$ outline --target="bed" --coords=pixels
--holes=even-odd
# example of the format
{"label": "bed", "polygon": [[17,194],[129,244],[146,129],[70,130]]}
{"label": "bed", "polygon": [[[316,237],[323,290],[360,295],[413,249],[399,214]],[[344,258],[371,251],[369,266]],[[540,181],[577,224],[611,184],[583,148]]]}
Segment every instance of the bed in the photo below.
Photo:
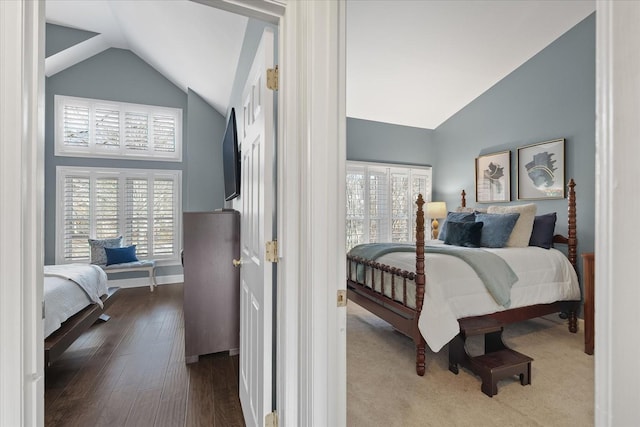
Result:
{"label": "bed", "polygon": [[[474,270],[466,262],[447,252],[439,253],[442,242],[425,240],[423,200],[420,195],[417,202],[416,247],[400,248],[400,252],[383,252],[379,257],[361,256],[372,251],[352,250],[347,254],[347,292],[350,299],[391,324],[400,332],[413,339],[416,346],[416,373],[422,376],[425,372],[425,350],[427,343],[436,353],[460,332],[459,321],[490,318],[506,324],[557,313],[567,317],[570,332],[577,333],[577,317],[581,296],[576,271],[577,246],[576,224],[575,183],[572,179],[568,185],[568,236],[553,235],[553,245],[566,245],[566,254],[555,248],[547,249],[535,247],[501,248],[476,250],[472,249],[465,252],[487,252],[507,263],[517,276],[504,301],[489,292]],[[461,208],[466,209],[465,191],[462,191]],[[425,268],[425,244],[427,255]]]}
{"label": "bed", "polygon": [[43,314],[44,318],[45,354],[45,366],[50,366],[78,337],[104,314],[104,310],[111,305],[119,288],[107,288],[107,274],[96,265],[88,264],[68,264],[44,266],[44,290],[43,294],[44,302]]}

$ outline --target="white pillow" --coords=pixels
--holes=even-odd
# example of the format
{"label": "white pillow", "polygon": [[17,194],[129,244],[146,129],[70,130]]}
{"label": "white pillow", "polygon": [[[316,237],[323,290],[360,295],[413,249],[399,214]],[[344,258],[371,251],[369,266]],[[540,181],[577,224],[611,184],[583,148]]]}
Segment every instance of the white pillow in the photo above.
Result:
{"label": "white pillow", "polygon": [[508,247],[525,247],[529,246],[529,242],[537,209],[537,205],[533,203],[529,204],[502,206],[489,206],[486,213],[496,213],[500,214],[509,213],[520,213],[520,215],[505,246]]}

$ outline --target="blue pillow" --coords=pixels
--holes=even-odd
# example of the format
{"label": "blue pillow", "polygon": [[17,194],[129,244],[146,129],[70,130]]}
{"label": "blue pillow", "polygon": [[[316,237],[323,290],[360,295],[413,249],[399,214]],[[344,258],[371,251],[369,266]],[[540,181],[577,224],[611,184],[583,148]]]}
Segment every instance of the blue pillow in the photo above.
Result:
{"label": "blue pillow", "polygon": [[447,216],[443,223],[441,224],[439,233],[438,238],[439,240],[446,241],[447,229],[447,221],[464,222],[475,222],[475,214],[472,212],[448,212]]}
{"label": "blue pillow", "polygon": [[483,223],[481,222],[464,222],[448,221],[448,230],[446,236],[445,244],[458,246],[471,247],[478,247],[480,246]]}
{"label": "blue pillow", "polygon": [[535,215],[532,232],[529,243],[529,246],[536,246],[549,249],[553,246],[553,238],[555,231],[555,227],[557,216],[555,212],[547,214],[536,216]]}
{"label": "blue pillow", "polygon": [[504,247],[509,238],[514,227],[521,213],[489,214],[477,213],[475,221],[484,223],[482,230],[481,241],[480,245],[483,247],[496,248],[500,248]]}
{"label": "blue pillow", "polygon": [[115,248],[104,247],[107,259],[106,264],[107,266],[115,264],[119,264],[133,262],[138,261],[136,254],[136,245],[133,245],[125,247]]}

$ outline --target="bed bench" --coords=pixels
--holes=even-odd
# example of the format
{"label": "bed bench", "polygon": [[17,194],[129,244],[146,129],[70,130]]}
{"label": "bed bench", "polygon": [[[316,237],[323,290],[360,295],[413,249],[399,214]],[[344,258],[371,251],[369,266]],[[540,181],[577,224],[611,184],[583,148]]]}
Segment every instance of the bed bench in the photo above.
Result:
{"label": "bed bench", "polygon": [[150,280],[150,290],[152,293],[157,285],[155,275],[156,260],[141,260],[127,263],[114,264],[108,265],[99,265],[107,274],[112,273],[116,273],[138,271],[144,271],[148,273]]}

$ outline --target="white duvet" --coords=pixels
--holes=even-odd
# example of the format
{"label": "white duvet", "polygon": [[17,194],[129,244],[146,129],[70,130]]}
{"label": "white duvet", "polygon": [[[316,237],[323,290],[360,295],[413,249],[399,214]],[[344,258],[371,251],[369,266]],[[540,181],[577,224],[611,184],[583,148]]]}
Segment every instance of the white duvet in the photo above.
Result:
{"label": "white duvet", "polygon": [[[425,298],[418,324],[425,341],[434,352],[438,351],[459,333],[458,318],[494,313],[506,309],[496,303],[472,268],[458,257],[441,254],[427,254],[425,264],[426,275]],[[515,272],[519,279],[512,287],[510,308],[516,308],[530,305],[550,303],[565,300],[579,300],[581,296],[577,276],[571,264],[563,253],[555,249],[545,249],[537,247],[503,248],[497,249],[483,248],[503,258]],[[415,271],[415,252],[398,252],[382,256],[377,261],[381,263],[398,267],[408,271]],[[408,292],[409,306],[415,306],[415,284]],[[438,241],[429,241],[428,245],[443,244]],[[401,299],[398,288],[396,285],[396,299]],[[390,285],[384,291],[390,297]]]}
{"label": "white duvet", "polygon": [[[45,338],[59,328],[64,321],[84,308],[103,295],[107,293],[107,277],[103,270],[96,266],[83,264],[82,266],[90,276],[96,277],[94,281],[86,281],[84,284],[86,291],[74,281],[64,277],[64,273],[60,270],[62,266],[44,266],[44,297],[45,305],[44,334]],[[75,271],[80,265],[71,264],[70,268]]]}

